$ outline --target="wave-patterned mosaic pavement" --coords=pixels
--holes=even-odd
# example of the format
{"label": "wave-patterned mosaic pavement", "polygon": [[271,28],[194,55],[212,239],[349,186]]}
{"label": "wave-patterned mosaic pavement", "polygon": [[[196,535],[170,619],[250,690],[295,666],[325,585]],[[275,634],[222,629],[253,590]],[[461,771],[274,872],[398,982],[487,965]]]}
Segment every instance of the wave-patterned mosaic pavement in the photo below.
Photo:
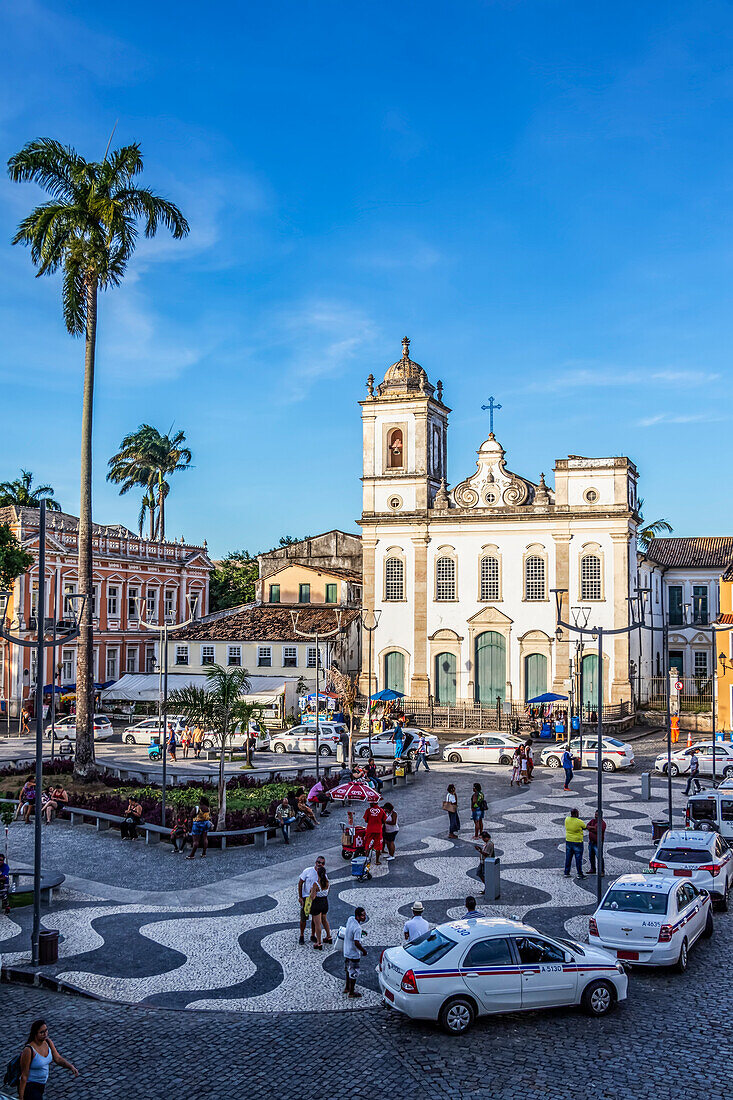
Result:
{"label": "wave-patterned mosaic pavement", "polygon": [[[320,952],[298,944],[297,876],[262,896],[217,905],[217,884],[210,885],[211,905],[187,906],[183,892],[181,905],[113,904],[68,889],[44,922],[60,930],[59,964],[46,970],[84,992],[125,1002],[203,1010],[230,1009],[241,1011],[357,1010],[378,1003],[375,967],[382,948],[400,941],[402,926],[416,897],[424,903],[426,916],[433,924],[462,914],[465,894],[482,892],[476,873],[477,858],[469,842],[445,839],[439,818],[407,831],[396,860],[374,869],[372,882],[355,883],[346,862],[331,867],[330,918],[334,933],[358,904],[366,907],[370,919],[366,927],[369,955],[362,965],[363,1000],[354,1002],[343,998],[342,957],[338,945]],[[502,900],[482,907],[487,914],[518,917],[550,933],[586,937],[587,915],[594,908],[595,879],[563,878],[564,846],[563,820],[572,804],[589,816],[594,799],[594,775],[582,776],[570,794],[527,791],[528,799],[516,800],[487,821],[502,862]],[[638,803],[638,778],[614,776],[607,781],[606,871],[610,877],[644,866],[652,853],[650,821],[660,802]],[[28,963],[28,911],[20,917],[0,918],[0,946],[5,965]]]}

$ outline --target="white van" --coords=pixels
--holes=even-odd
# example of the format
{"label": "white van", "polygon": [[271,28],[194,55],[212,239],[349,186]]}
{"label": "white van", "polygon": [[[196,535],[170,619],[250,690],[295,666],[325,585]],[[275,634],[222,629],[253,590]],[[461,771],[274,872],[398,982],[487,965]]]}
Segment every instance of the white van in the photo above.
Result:
{"label": "white van", "polygon": [[727,779],[716,788],[705,789],[688,798],[686,810],[686,827],[717,832],[730,842],[733,842],[733,780]]}

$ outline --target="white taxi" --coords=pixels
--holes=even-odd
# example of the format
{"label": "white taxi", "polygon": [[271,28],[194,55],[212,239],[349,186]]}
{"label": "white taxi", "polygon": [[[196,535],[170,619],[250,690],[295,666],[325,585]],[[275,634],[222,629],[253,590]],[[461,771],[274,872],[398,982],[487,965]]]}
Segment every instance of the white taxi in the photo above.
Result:
{"label": "white taxi", "polygon": [[[613,772],[619,769],[633,767],[635,762],[633,747],[629,744],[612,737],[604,736],[602,742],[602,771]],[[583,736],[582,745],[582,766],[593,768],[597,766],[597,750],[598,740],[597,735]],[[540,755],[540,762],[544,765],[557,770],[562,766],[562,760],[565,744],[561,743],[556,746],[545,748]],[[570,751],[575,761],[579,760],[581,746],[580,737],[575,737],[569,743]]]}
{"label": "white taxi", "polygon": [[702,936],[710,937],[713,932],[712,903],[708,892],[697,888],[694,884],[661,874],[636,873],[622,875],[611,884],[596,911],[589,919],[589,939],[592,944],[597,944],[611,952],[621,961],[638,966],[676,966],[681,973],[687,968],[689,948]]}
{"label": "white taxi", "polygon": [[[689,773],[693,753],[697,755],[700,775],[713,776],[713,762],[715,762],[716,776],[722,776],[726,779],[733,777],[733,744],[728,742],[699,742],[691,746],[672,751],[669,763],[671,777]],[[657,755],[654,767],[658,771],[666,775],[668,764],[667,751]]]}
{"label": "white taxi", "polygon": [[480,917],[441,924],[410,944],[383,950],[377,971],[384,1004],[414,1019],[437,1020],[450,1035],[465,1032],[480,1015],[580,1004],[590,1015],[601,1017],[627,996],[628,979],[622,965],[608,952],[569,940],[550,938],[531,927],[515,920]]}
{"label": "white taxi", "polygon": [[681,830],[668,830],[661,838],[658,848],[649,864],[650,868],[670,876],[689,880],[699,889],[706,889],[726,912],[728,908],[731,889],[733,885],[733,851],[725,838],[714,832],[685,829]]}
{"label": "white taxi", "polygon": [[443,759],[453,763],[465,762],[508,765],[512,764],[513,754],[520,745],[525,744],[527,740],[514,735],[496,732],[478,735],[453,743],[443,751]]}

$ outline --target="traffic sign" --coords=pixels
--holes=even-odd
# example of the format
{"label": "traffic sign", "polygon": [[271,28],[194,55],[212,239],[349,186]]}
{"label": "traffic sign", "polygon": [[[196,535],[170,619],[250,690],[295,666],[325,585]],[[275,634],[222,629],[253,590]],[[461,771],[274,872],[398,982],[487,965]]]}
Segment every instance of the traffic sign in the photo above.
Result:
{"label": "traffic sign", "polygon": [[676,691],[680,692],[682,691],[684,686],[683,682],[678,680],[675,684],[675,687]]}

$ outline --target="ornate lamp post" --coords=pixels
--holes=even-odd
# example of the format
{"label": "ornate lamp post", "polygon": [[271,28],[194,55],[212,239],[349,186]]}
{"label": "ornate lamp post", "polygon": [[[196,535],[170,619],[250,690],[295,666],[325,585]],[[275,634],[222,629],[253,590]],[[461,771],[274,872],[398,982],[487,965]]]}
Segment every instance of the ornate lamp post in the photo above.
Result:
{"label": "ornate lamp post", "polygon": [[36,614],[37,632],[35,640],[27,640],[12,634],[5,622],[11,591],[0,591],[0,637],[21,647],[35,649],[36,653],[35,715],[36,721],[35,767],[36,799],[34,818],[34,898],[32,940],[32,965],[38,965],[40,932],[42,827],[41,798],[43,779],[43,690],[45,674],[45,653],[50,647],[54,652],[59,640],[69,641],[79,637],[86,596],[75,594],[66,597],[71,611],[72,619],[70,628],[59,635],[54,617],[54,636],[50,642],[45,639],[46,624],[45,614],[46,596],[45,563],[46,503],[42,500],[39,512],[38,601]]}
{"label": "ornate lamp post", "polygon": [[316,658],[315,694],[316,700],[315,722],[316,734],[315,742],[316,756],[315,768],[317,782],[320,778],[320,768],[319,764],[320,754],[319,691],[319,674],[320,656],[319,641],[337,635],[341,630],[342,611],[335,610],[337,626],[334,630],[321,632],[317,630],[312,633],[298,629],[298,618],[301,612],[290,611],[294,633],[299,636],[315,640]]}
{"label": "ornate lamp post", "polygon": [[381,610],[370,610],[362,608],[360,613],[363,629],[367,631],[368,635],[368,681],[367,716],[368,732],[369,754],[372,755],[372,747],[371,743],[372,733],[371,714],[372,660],[372,637],[374,632],[377,628],[381,614]]}

